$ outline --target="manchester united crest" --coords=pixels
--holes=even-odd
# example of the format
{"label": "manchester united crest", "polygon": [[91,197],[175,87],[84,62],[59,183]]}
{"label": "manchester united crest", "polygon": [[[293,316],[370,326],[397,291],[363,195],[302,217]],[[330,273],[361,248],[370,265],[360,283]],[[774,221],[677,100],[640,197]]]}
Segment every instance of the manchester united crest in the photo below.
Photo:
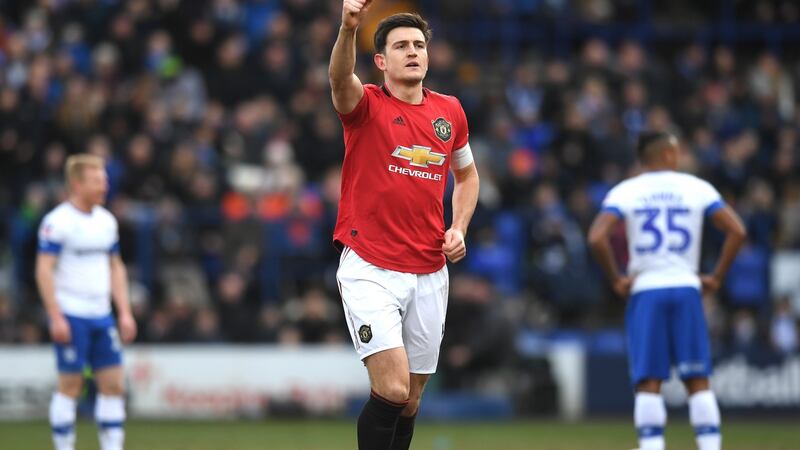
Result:
{"label": "manchester united crest", "polygon": [[359,338],[363,343],[368,343],[372,340],[372,335],[371,326],[367,325],[363,325],[359,328],[358,332]]}
{"label": "manchester united crest", "polygon": [[432,122],[435,133],[438,138],[444,142],[447,142],[451,137],[452,133],[451,124],[442,117],[439,117]]}

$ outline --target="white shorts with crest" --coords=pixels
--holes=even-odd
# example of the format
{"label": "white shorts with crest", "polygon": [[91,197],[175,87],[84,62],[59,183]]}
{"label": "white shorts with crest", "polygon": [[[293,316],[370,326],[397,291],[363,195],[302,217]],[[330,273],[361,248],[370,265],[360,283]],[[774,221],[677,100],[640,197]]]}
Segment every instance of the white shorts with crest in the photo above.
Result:
{"label": "white shorts with crest", "polygon": [[438,271],[430,274],[413,274],[384,269],[365,261],[350,248],[346,246],[341,255],[337,278],[347,324],[356,350],[362,360],[375,353],[392,348],[404,347],[408,357],[410,373],[430,374],[436,371],[440,347],[444,331],[449,285],[449,277],[446,265]]}

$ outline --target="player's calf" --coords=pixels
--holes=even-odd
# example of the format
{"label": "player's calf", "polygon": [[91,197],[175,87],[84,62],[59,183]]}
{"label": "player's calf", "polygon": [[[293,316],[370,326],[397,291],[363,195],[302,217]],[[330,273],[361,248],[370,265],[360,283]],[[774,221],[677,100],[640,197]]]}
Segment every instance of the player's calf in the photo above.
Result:
{"label": "player's calf", "polygon": [[710,390],[705,390],[692,394],[689,399],[689,405],[690,421],[695,431],[697,445],[699,450],[719,450],[721,447],[721,441],[720,426],[721,420],[719,408],[714,393]]}
{"label": "player's calf", "polygon": [[53,443],[56,450],[74,450],[75,441],[76,437],[75,432],[75,426],[77,402],[75,397],[68,396],[60,392],[55,392],[52,397],[49,409],[49,419],[51,427]]}
{"label": "player's calf", "polygon": [[665,446],[664,435],[664,428],[666,424],[667,414],[663,398],[660,394],[648,392],[637,392],[635,399],[634,421],[639,437],[639,445],[641,450],[664,450]]}
{"label": "player's calf", "polygon": [[124,423],[126,419],[123,382],[124,376],[121,366],[113,366],[96,372],[95,376],[97,381],[99,393],[95,407],[95,417],[98,428],[98,437],[100,442],[101,450],[122,450],[124,442]]}
{"label": "player's calf", "polygon": [[107,396],[100,393],[97,398],[95,409],[95,418],[99,429],[98,434],[101,450],[122,450],[124,442],[124,423],[126,416],[123,396]]}
{"label": "player's calf", "polygon": [[398,418],[393,441],[390,450],[408,450],[413,437],[415,422],[421,400],[422,393],[429,377],[427,374],[410,374],[410,390],[408,403]]}
{"label": "player's calf", "polygon": [[401,412],[407,404],[407,400],[403,402],[397,403],[384,398],[372,391],[369,399],[365,405],[358,419],[357,430],[359,450],[389,450],[393,439],[398,418]]}
{"label": "player's calf", "polygon": [[61,373],[58,378],[58,389],[53,395],[49,409],[49,419],[51,427],[54,446],[56,450],[73,450],[75,443],[75,427],[77,400],[80,394],[82,388],[83,376],[81,373]]}
{"label": "player's calf", "polygon": [[365,363],[368,371],[372,389],[370,396],[359,417],[357,428],[359,450],[390,450],[398,418],[407,405],[410,391],[410,380],[407,355],[402,347],[398,347],[376,353],[367,357]]}

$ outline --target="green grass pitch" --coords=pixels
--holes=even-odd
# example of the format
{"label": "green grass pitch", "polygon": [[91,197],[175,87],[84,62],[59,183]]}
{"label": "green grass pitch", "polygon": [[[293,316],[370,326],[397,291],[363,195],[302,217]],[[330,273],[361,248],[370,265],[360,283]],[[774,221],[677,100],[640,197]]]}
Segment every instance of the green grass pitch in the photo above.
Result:
{"label": "green grass pitch", "polygon": [[[259,422],[202,422],[144,421],[134,420],[127,424],[126,450],[355,450],[355,422],[339,421],[305,421],[267,420]],[[439,423],[420,421],[417,427],[412,450],[628,450],[636,447],[635,434],[627,419],[567,423],[545,420],[502,422]],[[729,450],[781,450],[800,449],[800,436],[796,420],[755,421],[738,419],[723,423],[724,449]],[[0,427],[0,447],[4,450],[46,450],[50,448],[49,427],[45,422],[1,422]],[[667,447],[672,450],[690,450],[695,448],[692,432],[685,419],[672,420],[667,430]],[[76,450],[98,450],[95,427],[90,421],[80,421],[78,429],[78,443]]]}

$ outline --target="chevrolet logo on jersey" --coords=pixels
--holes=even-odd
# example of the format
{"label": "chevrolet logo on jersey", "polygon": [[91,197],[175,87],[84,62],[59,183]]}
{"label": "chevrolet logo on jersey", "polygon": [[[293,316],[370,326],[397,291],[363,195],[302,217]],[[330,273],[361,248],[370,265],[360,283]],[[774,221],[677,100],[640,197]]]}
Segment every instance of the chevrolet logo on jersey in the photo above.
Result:
{"label": "chevrolet logo on jersey", "polygon": [[444,154],[432,152],[430,147],[428,147],[413,145],[412,148],[402,146],[398,146],[392,154],[392,156],[410,161],[411,166],[427,168],[431,165],[443,166],[447,155]]}

